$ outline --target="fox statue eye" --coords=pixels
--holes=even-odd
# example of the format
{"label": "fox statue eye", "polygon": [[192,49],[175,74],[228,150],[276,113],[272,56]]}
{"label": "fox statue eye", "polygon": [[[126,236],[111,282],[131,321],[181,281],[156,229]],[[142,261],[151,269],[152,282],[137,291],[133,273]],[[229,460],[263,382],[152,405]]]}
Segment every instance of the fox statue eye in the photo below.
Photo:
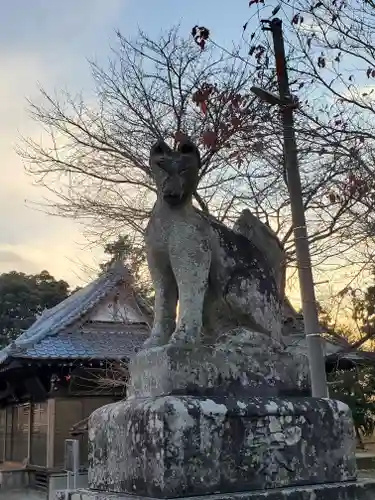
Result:
{"label": "fox statue eye", "polygon": [[159,141],[151,147],[151,156],[161,156],[168,155],[171,151],[171,150],[167,144],[163,141]]}
{"label": "fox statue eye", "polygon": [[195,147],[194,145],[189,143],[184,143],[186,144],[181,144],[179,150],[181,154],[193,154],[195,151]]}

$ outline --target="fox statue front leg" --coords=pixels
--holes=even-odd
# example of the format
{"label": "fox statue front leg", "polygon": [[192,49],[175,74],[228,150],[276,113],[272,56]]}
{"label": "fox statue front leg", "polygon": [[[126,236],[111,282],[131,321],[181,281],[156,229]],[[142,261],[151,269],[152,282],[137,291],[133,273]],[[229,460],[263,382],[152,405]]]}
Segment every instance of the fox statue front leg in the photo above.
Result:
{"label": "fox statue front leg", "polygon": [[203,232],[197,231],[194,226],[182,225],[179,227],[180,235],[178,243],[172,246],[170,255],[172,267],[176,280],[178,288],[179,306],[178,316],[176,329],[171,338],[170,342],[174,344],[195,344],[201,342],[204,304],[208,286],[211,262],[211,252],[208,238]]}
{"label": "fox statue front leg", "polygon": [[164,345],[168,343],[172,334],[175,329],[176,321],[177,293],[177,285],[170,265],[152,254],[148,256],[149,267],[155,290],[154,319],[150,337],[144,343],[145,348]]}

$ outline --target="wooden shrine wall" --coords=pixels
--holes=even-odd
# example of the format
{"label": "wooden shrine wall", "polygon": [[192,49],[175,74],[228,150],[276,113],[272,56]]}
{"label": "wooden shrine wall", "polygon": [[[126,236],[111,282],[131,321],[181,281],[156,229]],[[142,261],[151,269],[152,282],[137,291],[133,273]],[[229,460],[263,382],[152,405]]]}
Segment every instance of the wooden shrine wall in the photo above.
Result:
{"label": "wooden shrine wall", "polygon": [[[88,396],[86,397],[79,397],[59,398],[55,400],[55,425],[54,442],[53,467],[61,468],[64,464],[64,453],[65,439],[72,438],[70,431],[73,426],[86,418],[96,409],[115,400],[109,396],[102,397],[100,396]],[[74,438],[80,440],[80,463],[83,468],[86,468],[88,464],[88,448],[87,433]]]}

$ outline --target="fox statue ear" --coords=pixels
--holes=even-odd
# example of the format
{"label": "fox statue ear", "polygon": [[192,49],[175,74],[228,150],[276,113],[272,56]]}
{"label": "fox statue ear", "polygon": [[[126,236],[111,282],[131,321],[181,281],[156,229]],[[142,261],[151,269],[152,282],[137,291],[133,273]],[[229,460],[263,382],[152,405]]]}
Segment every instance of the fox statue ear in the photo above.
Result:
{"label": "fox statue ear", "polygon": [[191,155],[195,156],[198,160],[198,167],[200,170],[201,166],[201,159],[199,150],[195,143],[189,139],[187,139],[179,143],[177,150],[180,153],[184,155]]}
{"label": "fox statue ear", "polygon": [[189,139],[185,139],[185,140],[179,143],[177,150],[179,152],[182,154],[195,154],[199,153],[197,146]]}
{"label": "fox statue ear", "polygon": [[159,140],[151,147],[149,161],[149,165],[152,172],[155,166],[159,167],[167,173],[171,175],[171,169],[167,161],[163,161],[165,160],[164,156],[170,155],[172,152],[171,148],[163,141]]}
{"label": "fox statue ear", "polygon": [[159,139],[151,148],[150,153],[150,157],[153,156],[158,156],[171,153],[171,149],[164,141],[160,140]]}

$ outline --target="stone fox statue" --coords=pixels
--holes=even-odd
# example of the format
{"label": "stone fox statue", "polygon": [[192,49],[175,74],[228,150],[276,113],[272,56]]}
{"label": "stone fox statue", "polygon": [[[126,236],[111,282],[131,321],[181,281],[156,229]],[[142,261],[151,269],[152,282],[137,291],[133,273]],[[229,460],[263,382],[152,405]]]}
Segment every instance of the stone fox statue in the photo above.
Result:
{"label": "stone fox statue", "polygon": [[280,298],[274,276],[264,256],[251,241],[241,234],[231,230],[212,217],[201,212],[193,206],[192,199],[198,184],[200,164],[200,154],[195,144],[186,139],[174,152],[164,141],[158,141],[152,148],[150,154],[150,166],[157,188],[157,198],[145,235],[149,267],[155,290],[154,322],[150,337],[145,343],[145,347],[162,345],[167,343],[182,344],[193,344],[198,342],[213,343],[220,334],[240,325],[279,338],[281,334],[282,320]]}

